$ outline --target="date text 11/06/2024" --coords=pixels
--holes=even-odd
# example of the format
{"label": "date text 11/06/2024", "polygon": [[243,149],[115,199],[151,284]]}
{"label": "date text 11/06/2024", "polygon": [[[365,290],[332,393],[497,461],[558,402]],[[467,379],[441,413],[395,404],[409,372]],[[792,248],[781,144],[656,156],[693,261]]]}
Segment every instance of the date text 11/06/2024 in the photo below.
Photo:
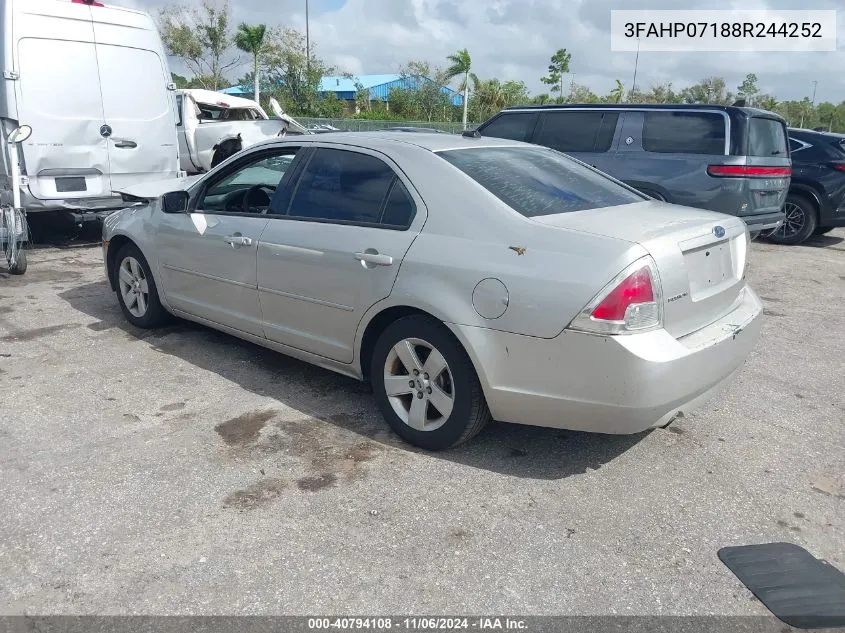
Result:
{"label": "date text 11/06/2024", "polygon": [[308,629],[315,630],[360,630],[383,631],[397,630],[420,631],[479,630],[500,630],[527,631],[527,626],[524,620],[506,617],[474,617],[470,618],[462,617],[449,618],[443,617],[409,617],[405,618],[373,617],[361,618],[346,617],[342,618],[308,618]]}

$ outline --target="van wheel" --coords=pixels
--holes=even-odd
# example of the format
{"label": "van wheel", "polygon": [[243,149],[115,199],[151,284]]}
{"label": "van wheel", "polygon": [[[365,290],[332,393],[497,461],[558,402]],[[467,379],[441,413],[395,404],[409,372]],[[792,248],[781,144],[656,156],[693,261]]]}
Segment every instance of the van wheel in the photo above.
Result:
{"label": "van wheel", "polygon": [[374,346],[370,372],[370,380],[377,403],[389,426],[407,442],[427,450],[441,450],[456,446],[475,436],[492,419],[477,375],[467,354],[447,328],[428,316],[414,315],[396,320],[384,330]]}
{"label": "van wheel", "polygon": [[817,211],[814,205],[806,198],[797,194],[789,193],[784,206],[785,218],[783,224],[767,236],[768,240],[776,244],[789,245],[796,245],[802,243],[813,234],[817,225]]}
{"label": "van wheel", "polygon": [[28,266],[26,250],[21,247],[17,252],[17,258],[14,266],[9,266],[9,273],[15,275],[23,275],[26,271]]}

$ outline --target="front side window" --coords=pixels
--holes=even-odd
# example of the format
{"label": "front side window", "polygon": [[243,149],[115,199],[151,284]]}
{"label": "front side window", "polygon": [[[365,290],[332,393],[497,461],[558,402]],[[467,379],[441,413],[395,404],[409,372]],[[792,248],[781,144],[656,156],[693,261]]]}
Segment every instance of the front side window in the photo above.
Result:
{"label": "front side window", "polygon": [[726,128],[725,117],[719,113],[708,112],[654,111],[644,113],[644,122],[642,144],[644,150],[650,152],[665,153],[725,155]]}
{"label": "front side window", "polygon": [[384,206],[395,178],[393,170],[381,160],[368,154],[344,150],[318,148],[304,170],[293,197],[288,215],[292,217],[349,223],[360,223],[375,224],[380,223]]}
{"label": "front side window", "polygon": [[280,185],[296,154],[296,148],[288,148],[272,153],[264,153],[252,160],[235,165],[230,172],[212,184],[205,192],[198,205],[198,209],[203,212],[234,213],[284,213],[284,210],[275,208],[284,203]]}
{"label": "front side window", "polygon": [[440,156],[474,180],[516,211],[527,217],[564,213],[641,202],[648,198],[630,190],[606,176],[552,150],[536,147],[481,147],[438,152]]}

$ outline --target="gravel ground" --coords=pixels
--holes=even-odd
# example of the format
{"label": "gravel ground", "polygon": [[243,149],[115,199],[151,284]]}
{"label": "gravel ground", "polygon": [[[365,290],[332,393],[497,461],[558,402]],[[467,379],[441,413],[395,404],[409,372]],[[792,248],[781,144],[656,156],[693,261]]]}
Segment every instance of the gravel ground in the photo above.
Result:
{"label": "gravel ground", "polygon": [[613,437],[494,424],[468,445],[442,454],[426,454],[401,443],[387,430],[363,385],[199,326],[179,323],[159,331],[138,331],[127,324],[106,284],[98,248],[35,250],[24,277],[0,276],[0,614],[312,614],[316,613],[715,614],[754,615],[768,612],[716,558],[719,547],[773,541],[794,542],[845,570],[845,229],[796,248],[754,243],[749,277],[767,304],[763,338],[733,384],[717,399],[668,428],[630,437]]}

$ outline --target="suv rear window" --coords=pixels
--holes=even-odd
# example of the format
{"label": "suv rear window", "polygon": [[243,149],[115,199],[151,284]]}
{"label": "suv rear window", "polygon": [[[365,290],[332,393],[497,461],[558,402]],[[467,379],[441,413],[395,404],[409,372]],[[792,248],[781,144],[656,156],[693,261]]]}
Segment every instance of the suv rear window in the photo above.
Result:
{"label": "suv rear window", "polygon": [[441,151],[439,155],[466,174],[516,211],[527,217],[548,215],[641,202],[646,199],[607,177],[555,151],[538,147],[483,147]]}
{"label": "suv rear window", "polygon": [[664,153],[725,155],[725,118],[719,113],[667,111],[644,112],[644,122],[642,144],[644,151]]}
{"label": "suv rear window", "polygon": [[605,152],[609,150],[613,139],[619,115],[615,113],[576,111],[563,111],[544,112],[539,126],[535,134],[533,142],[563,152]]}
{"label": "suv rear window", "polygon": [[758,157],[787,156],[787,139],[785,126],[779,121],[773,119],[757,117],[751,117],[749,124],[749,146],[748,155]]}
{"label": "suv rear window", "polygon": [[517,141],[530,141],[538,116],[536,113],[504,113],[494,119],[480,130],[480,133],[485,136]]}

